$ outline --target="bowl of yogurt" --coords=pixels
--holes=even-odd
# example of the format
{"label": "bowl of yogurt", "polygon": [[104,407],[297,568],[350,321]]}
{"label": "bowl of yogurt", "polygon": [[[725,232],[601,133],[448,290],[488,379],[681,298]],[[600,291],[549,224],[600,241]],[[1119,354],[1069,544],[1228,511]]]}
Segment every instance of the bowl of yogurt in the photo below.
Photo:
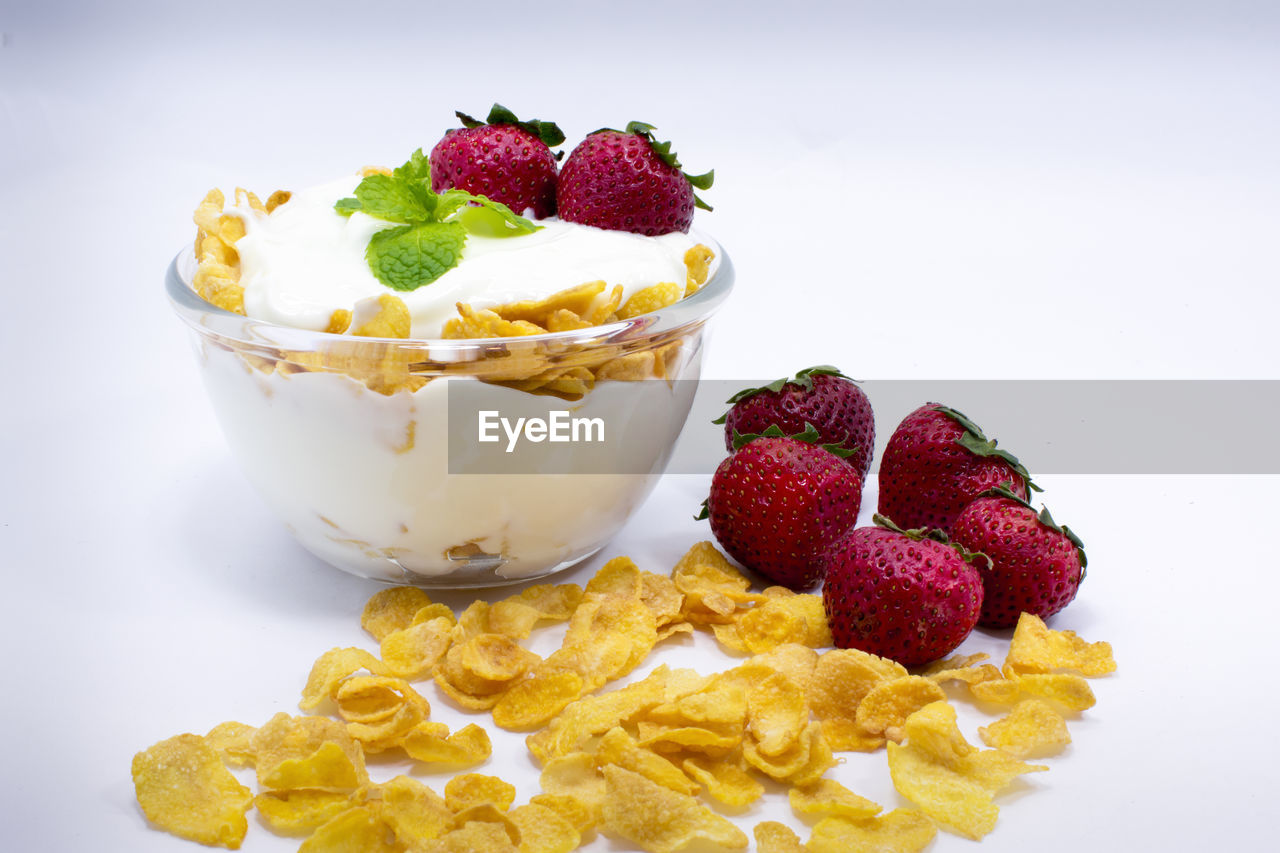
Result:
{"label": "bowl of yogurt", "polygon": [[[459,264],[425,287],[393,294],[370,274],[363,252],[382,224],[360,214],[336,215],[333,206],[361,180],[356,176],[293,194],[270,211],[245,193],[224,210],[207,211],[196,246],[180,252],[167,269],[166,292],[177,315],[189,327],[204,385],[233,455],[266,503],[304,549],[338,569],[384,582],[443,588],[494,586],[547,576],[587,558],[607,543],[654,489],[686,420],[700,373],[708,321],[733,288],[733,266],[717,243],[695,231],[651,237],[548,219],[531,235],[469,239]],[[234,248],[235,280],[213,297],[208,282],[229,260],[220,246]],[[677,285],[682,294],[673,302],[645,311],[657,284]]]}

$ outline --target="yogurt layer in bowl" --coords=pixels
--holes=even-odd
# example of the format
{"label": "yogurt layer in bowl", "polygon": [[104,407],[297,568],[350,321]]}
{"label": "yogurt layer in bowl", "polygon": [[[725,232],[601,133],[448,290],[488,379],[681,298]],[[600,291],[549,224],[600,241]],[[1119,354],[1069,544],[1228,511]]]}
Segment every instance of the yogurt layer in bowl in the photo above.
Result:
{"label": "yogurt layer in bowl", "polygon": [[[305,548],[323,560],[355,575],[429,587],[472,587],[510,583],[552,574],[594,554],[616,533],[655,486],[687,417],[700,370],[707,321],[732,289],[732,267],[716,243],[694,232],[650,237],[546,219],[534,233],[503,237],[468,236],[460,262],[436,280],[412,291],[394,292],[371,274],[364,247],[386,223],[360,213],[334,214],[335,201],[352,194],[359,175],[263,203],[242,190],[230,206],[215,192],[196,211],[201,236],[170,264],[165,283],[172,306],[190,328],[207,391],[233,453],[265,501]],[[610,439],[599,446],[581,444],[596,427]],[[546,423],[571,436],[558,446],[546,433]],[[506,454],[517,444],[537,452]],[[543,422],[542,439],[529,425]]]}

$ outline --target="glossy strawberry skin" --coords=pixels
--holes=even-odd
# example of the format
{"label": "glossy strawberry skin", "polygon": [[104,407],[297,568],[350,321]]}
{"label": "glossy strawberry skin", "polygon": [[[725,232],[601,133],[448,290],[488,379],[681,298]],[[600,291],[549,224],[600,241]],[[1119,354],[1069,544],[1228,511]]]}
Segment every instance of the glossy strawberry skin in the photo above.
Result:
{"label": "glossy strawberry skin", "polygon": [[887,443],[880,465],[878,511],[902,528],[935,528],[947,532],[962,509],[979,493],[1006,483],[1014,493],[1025,499],[1028,495],[1027,482],[1008,461],[997,456],[979,456],[956,442],[966,431],[958,422],[940,410],[939,404],[929,403],[909,414],[897,427]]}
{"label": "glossy strawberry skin", "polygon": [[1011,499],[1000,497],[978,497],[959,514],[952,528],[951,539],[974,552],[981,552],[991,559],[990,567],[980,558],[975,561],[983,581],[985,597],[978,625],[990,628],[1011,628],[1017,624],[1020,613],[1025,611],[1044,619],[1063,610],[1074,598],[1084,574],[1079,550],[1067,535],[1042,523],[1033,509]]}
{"label": "glossy strawberry skin", "polygon": [[811,588],[823,576],[822,552],[855,524],[861,501],[862,480],[858,472],[840,458],[822,448],[792,438],[769,438],[755,439],[722,461],[713,478],[707,506],[712,532],[725,550],[743,565],[778,584],[797,590]]}
{"label": "glossy strawberry skin", "polygon": [[543,219],[556,213],[557,162],[549,147],[536,136],[515,125],[498,124],[459,128],[447,132],[431,151],[432,191],[439,192],[452,188],[459,188],[504,204],[520,216],[530,209],[534,218]]}
{"label": "glossy strawberry skin", "polygon": [[809,388],[797,383],[787,383],[779,392],[764,390],[736,402],[725,417],[726,448],[732,450],[734,434],[762,433],[771,425],[777,425],[787,436],[804,432],[807,424],[812,425],[819,435],[817,443],[834,445],[855,451],[844,459],[865,477],[871,463],[875,438],[874,416],[870,402],[865,393],[851,380],[837,375],[814,375]]}
{"label": "glossy strawberry skin", "polygon": [[612,130],[603,130],[589,135],[570,153],[562,167],[558,183],[557,204],[560,217],[566,221],[612,230],[625,231],[653,236],[673,232],[688,232],[693,220],[695,208],[694,189],[680,169],[663,161],[654,150],[650,141],[641,135]]}
{"label": "glossy strawberry skin", "polygon": [[823,596],[825,609],[836,647],[855,648],[895,660],[907,667],[935,661],[957,648],[975,627],[982,607],[983,587],[977,570],[948,545],[928,539],[914,541],[902,533],[877,527],[865,527],[852,530],[828,551]]}

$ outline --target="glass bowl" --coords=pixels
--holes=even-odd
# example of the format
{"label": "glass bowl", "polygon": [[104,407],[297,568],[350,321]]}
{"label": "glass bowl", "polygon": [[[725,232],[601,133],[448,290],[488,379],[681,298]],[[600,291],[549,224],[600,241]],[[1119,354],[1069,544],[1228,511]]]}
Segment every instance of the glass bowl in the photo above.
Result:
{"label": "glass bowl", "polygon": [[[550,575],[593,555],[619,530],[657,484],[687,417],[700,373],[707,321],[733,288],[732,264],[716,244],[698,234],[717,253],[708,280],[698,291],[665,308],[605,326],[522,337],[448,340],[369,338],[309,331],[250,319],[206,303],[190,286],[197,264],[190,248],[175,257],[166,274],[166,292],[177,314],[190,327],[204,383],[233,455],[271,509],[307,551],[341,570],[385,582],[440,588],[497,586]],[[510,425],[548,414],[561,419],[568,442],[539,441],[537,431],[516,431],[515,453]],[[545,383],[546,376],[595,376],[585,385]],[[609,440],[590,444],[596,422]]]}

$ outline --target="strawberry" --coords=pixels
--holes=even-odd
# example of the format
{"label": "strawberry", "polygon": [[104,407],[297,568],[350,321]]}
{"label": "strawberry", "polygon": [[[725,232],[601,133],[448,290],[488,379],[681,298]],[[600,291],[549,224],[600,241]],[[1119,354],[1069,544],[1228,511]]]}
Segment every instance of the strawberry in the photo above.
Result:
{"label": "strawberry", "polygon": [[564,135],[554,123],[534,120],[521,121],[509,110],[495,103],[484,123],[460,112],[455,113],[464,126],[447,132],[431,151],[430,158],[433,191],[439,193],[452,188],[462,189],[505,205],[518,215],[532,209],[533,217],[539,219],[554,215],[556,206],[557,158],[549,147],[563,143]]}
{"label": "strawberry", "polygon": [[948,532],[956,516],[978,494],[1003,483],[1024,499],[1030,488],[1040,491],[1017,458],[997,446],[997,442],[986,438],[980,427],[956,410],[930,402],[908,415],[897,427],[887,443],[880,466],[878,512],[904,527],[932,527]]}
{"label": "strawberry", "polygon": [[744,565],[776,583],[797,590],[808,588],[822,577],[821,553],[855,523],[861,503],[862,479],[858,472],[833,452],[800,438],[766,434],[739,447],[721,463],[714,475],[702,517],[709,517],[713,534],[728,553]]}
{"label": "strawberry", "polygon": [[905,666],[916,666],[942,657],[957,648],[976,626],[983,600],[983,587],[977,568],[970,562],[973,556],[949,543],[945,534],[935,530],[902,530],[880,515],[875,516],[877,526],[856,528],[844,536],[825,554],[826,576],[823,592],[824,607],[836,647],[854,648],[896,660]]}
{"label": "strawberry", "polygon": [[1070,529],[1055,523],[1047,508],[1038,513],[1024,498],[1001,486],[979,496],[965,507],[953,523],[951,538],[971,551],[980,551],[989,558],[989,566],[979,566],[985,593],[979,624],[989,628],[1014,628],[1022,611],[1044,618],[1057,613],[1073,600],[1085,574],[1086,558],[1082,542]]}
{"label": "strawberry", "polygon": [[846,459],[865,478],[872,459],[875,432],[873,411],[866,395],[852,380],[833,367],[824,365],[801,370],[793,379],[780,379],[768,385],[739,392],[728,400],[733,407],[714,423],[724,423],[726,447],[733,450],[735,435],[758,434],[774,424],[785,434],[795,434],[812,425],[822,443],[838,446],[852,452]]}
{"label": "strawberry", "polygon": [[688,232],[696,208],[711,209],[694,194],[694,188],[705,190],[713,184],[713,171],[695,177],[683,172],[669,142],[656,142],[652,134],[653,126],[640,122],[630,122],[624,131],[605,128],[588,135],[568,156],[561,171],[557,194],[559,215],[564,220],[611,230],[627,231],[652,236],[676,231]]}

